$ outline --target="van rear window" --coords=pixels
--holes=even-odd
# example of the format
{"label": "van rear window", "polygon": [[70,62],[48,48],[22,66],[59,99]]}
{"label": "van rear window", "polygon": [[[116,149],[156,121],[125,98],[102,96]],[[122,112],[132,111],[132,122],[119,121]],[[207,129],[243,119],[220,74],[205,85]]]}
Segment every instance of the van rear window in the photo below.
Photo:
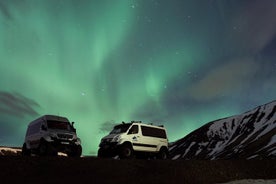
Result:
{"label": "van rear window", "polygon": [[144,136],[148,136],[153,137],[162,138],[166,139],[167,137],[166,138],[166,133],[164,129],[153,128],[151,127],[141,126],[142,131],[142,135]]}

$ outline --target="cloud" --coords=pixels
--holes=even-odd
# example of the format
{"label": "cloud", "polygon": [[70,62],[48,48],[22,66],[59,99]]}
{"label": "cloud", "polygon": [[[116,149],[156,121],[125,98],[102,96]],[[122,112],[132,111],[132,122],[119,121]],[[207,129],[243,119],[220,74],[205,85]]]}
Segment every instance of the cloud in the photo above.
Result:
{"label": "cloud", "polygon": [[270,43],[275,36],[276,32],[276,19],[273,17],[276,17],[276,0],[266,0],[265,2],[261,1],[251,1],[242,8],[240,10],[232,19],[231,24],[233,29],[226,34],[229,35],[233,35],[237,38],[233,39],[238,43],[237,47],[248,51],[252,53],[256,53],[263,49],[266,45]]}
{"label": "cloud", "polygon": [[10,11],[9,12],[8,7],[3,3],[5,2],[0,2],[0,14],[2,14],[5,18],[9,19],[13,19],[12,18]]}
{"label": "cloud", "polygon": [[101,123],[100,132],[110,132],[117,123],[115,121],[111,120],[112,121],[107,121],[102,124]]}
{"label": "cloud", "polygon": [[35,107],[39,107],[39,104],[34,101],[34,100],[24,97],[24,96],[17,93],[12,93],[1,91],[0,92],[0,114],[6,114],[18,117],[23,117],[27,115],[33,116],[37,116],[39,114],[38,113],[35,109]]}
{"label": "cloud", "polygon": [[196,100],[211,100],[219,96],[231,94],[232,92],[240,90],[253,78],[256,73],[258,69],[258,65],[254,61],[252,58],[241,58],[243,59],[238,59],[234,61],[227,62],[225,65],[219,66],[211,71],[202,79],[198,82],[188,88],[188,96]]}
{"label": "cloud", "polygon": [[141,120],[148,121],[151,123],[155,123],[155,122],[159,123],[160,122],[164,122],[168,114],[167,110],[164,108],[162,103],[154,100],[149,100],[143,104],[140,108],[136,109],[132,116],[136,120]]}

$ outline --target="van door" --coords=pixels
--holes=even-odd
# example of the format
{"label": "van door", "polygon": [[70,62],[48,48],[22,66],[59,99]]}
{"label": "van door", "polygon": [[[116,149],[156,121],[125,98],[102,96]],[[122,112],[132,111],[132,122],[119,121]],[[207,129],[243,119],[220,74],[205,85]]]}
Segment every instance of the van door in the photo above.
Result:
{"label": "van door", "polygon": [[141,146],[142,142],[142,137],[140,133],[141,132],[139,126],[137,125],[132,125],[132,126],[129,130],[127,134],[128,138],[132,143],[134,151],[143,151],[143,147]]}
{"label": "van door", "polygon": [[[140,125],[132,125],[135,126],[133,129],[137,130],[133,132],[135,132],[135,134],[133,134],[132,139],[133,149],[136,151],[141,151],[152,152],[156,151],[157,147],[155,142],[156,141],[152,139],[152,137],[143,136],[142,132],[141,127]],[[131,130],[132,129],[132,127],[129,132],[129,134],[130,134],[134,131]]]}
{"label": "van door", "polygon": [[143,149],[144,151],[155,152],[157,151],[157,148],[159,144],[159,140],[158,138],[153,136],[152,132],[154,131],[154,128],[146,126],[141,125],[141,135],[142,139],[141,140],[144,147]]}
{"label": "van door", "polygon": [[30,126],[30,131],[27,133],[29,133],[27,139],[31,149],[35,149],[38,148],[40,141],[41,135],[40,130],[41,132],[41,122],[38,122]]}

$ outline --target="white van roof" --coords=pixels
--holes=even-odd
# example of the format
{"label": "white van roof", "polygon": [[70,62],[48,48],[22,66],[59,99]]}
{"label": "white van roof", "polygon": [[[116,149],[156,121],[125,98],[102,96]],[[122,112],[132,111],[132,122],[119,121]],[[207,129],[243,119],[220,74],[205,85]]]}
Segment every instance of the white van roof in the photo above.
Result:
{"label": "white van roof", "polygon": [[163,125],[159,125],[147,124],[140,121],[131,121],[130,124],[141,125],[149,127],[157,128],[161,129],[165,129]]}

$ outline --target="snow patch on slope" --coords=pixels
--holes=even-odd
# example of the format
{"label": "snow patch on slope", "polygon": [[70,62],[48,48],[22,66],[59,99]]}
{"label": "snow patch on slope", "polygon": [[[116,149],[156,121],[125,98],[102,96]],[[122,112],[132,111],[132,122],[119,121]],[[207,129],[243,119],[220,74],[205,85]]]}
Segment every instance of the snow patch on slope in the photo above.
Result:
{"label": "snow patch on slope", "polygon": [[9,155],[17,155],[21,153],[21,149],[19,148],[14,148],[4,147],[0,147],[0,156],[3,156],[8,154],[9,152]]}
{"label": "snow patch on slope", "polygon": [[185,151],[185,153],[181,156],[183,157],[189,152],[191,147],[195,144],[196,144],[196,142],[192,142],[189,146]]}
{"label": "snow patch on slope", "polygon": [[258,107],[239,115],[229,117],[211,122],[207,125],[205,125],[197,130],[195,130],[193,134],[188,135],[186,139],[184,138],[171,146],[170,151],[172,154],[172,158],[180,159],[179,154],[182,154],[181,158],[185,158],[189,159],[193,158],[208,159],[231,158],[238,158],[251,159],[260,157],[261,158],[265,155],[276,156],[275,150],[276,142],[276,101]]}

